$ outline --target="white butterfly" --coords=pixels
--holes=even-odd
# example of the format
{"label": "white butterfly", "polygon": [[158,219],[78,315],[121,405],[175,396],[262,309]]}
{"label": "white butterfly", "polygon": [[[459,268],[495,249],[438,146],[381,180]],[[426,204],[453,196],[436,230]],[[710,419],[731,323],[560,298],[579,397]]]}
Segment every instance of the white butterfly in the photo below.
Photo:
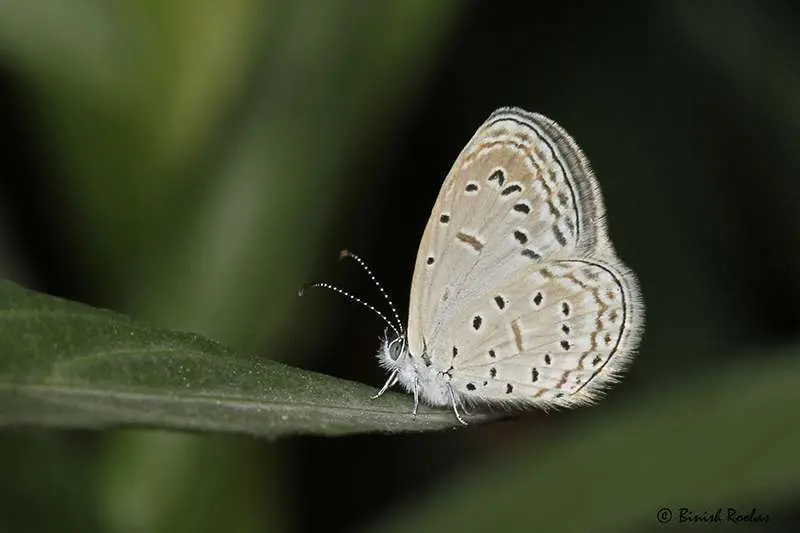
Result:
{"label": "white butterfly", "polygon": [[384,340],[377,357],[390,374],[376,398],[397,383],[414,395],[414,415],[421,399],[431,406],[451,406],[459,422],[466,424],[459,411],[466,404],[503,404],[518,407],[568,407],[592,403],[607,386],[615,382],[632,358],[644,328],[644,306],[635,276],[617,257],[607,233],[601,192],[585,155],[562,127],[544,116],[513,108],[500,108],[488,118],[459,155],[444,182],[420,242],[412,283],[407,330],[398,324],[393,338]]}

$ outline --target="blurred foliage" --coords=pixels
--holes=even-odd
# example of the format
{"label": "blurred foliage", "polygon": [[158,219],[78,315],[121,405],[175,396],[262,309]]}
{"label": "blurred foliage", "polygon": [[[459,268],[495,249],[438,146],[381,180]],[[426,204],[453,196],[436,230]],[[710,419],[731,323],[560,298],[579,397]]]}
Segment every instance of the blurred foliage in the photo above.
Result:
{"label": "blurred foliage", "polygon": [[[230,356],[266,373],[287,371],[284,390],[238,381],[254,397],[300,401],[320,429],[330,413],[319,408],[325,401],[377,410],[401,426],[410,400],[395,394],[373,408],[367,387],[285,367],[277,359],[379,386],[382,376],[369,356],[380,332],[356,311],[340,319],[330,299],[297,300],[296,287],[317,276],[332,277],[330,258],[343,246],[362,250],[403,307],[420,233],[449,164],[480,122],[497,106],[516,105],[551,116],[572,133],[590,157],[606,197],[611,234],[622,258],[641,276],[649,320],[641,354],[624,383],[597,408],[472,427],[464,431],[378,437],[262,439],[143,431],[76,431],[5,428],[0,435],[0,530],[145,532],[391,529],[530,530],[662,530],[654,515],[659,507],[758,507],[773,518],[758,531],[786,531],[797,518],[796,406],[800,283],[800,158],[794,148],[800,107],[796,63],[799,13],[792,2],[521,2],[254,0],[119,1],[83,0],[0,0],[0,110],[4,167],[0,177],[0,273],[35,289],[133,315],[143,341],[201,353],[209,362],[193,368],[207,383],[232,384]],[[48,361],[68,355],[54,346],[113,347],[129,319],[103,313],[94,331],[69,316],[15,323],[13,311],[3,315],[1,376],[48,375]],[[83,384],[137,377],[123,361],[115,361]],[[32,421],[6,395],[0,412],[7,421]],[[158,409],[125,414],[127,422],[157,419]],[[25,351],[24,331],[41,338],[42,352]],[[449,414],[426,411],[431,424],[449,423]],[[165,327],[214,338],[231,349],[192,335],[167,333]],[[159,370],[166,383],[179,378],[168,364]],[[292,379],[309,379],[312,386],[295,390]],[[215,426],[241,433],[241,423]]]}
{"label": "blurred foliage", "polygon": [[[676,522],[679,508],[714,509],[723,503],[748,510],[754,506],[764,509],[774,497],[800,490],[800,463],[794,458],[800,446],[800,428],[771,408],[777,405],[791,413],[800,409],[800,389],[793,386],[800,369],[795,346],[775,355],[794,355],[790,365],[778,357],[763,365],[752,359],[718,375],[712,382],[697,376],[681,390],[656,390],[610,420],[604,418],[570,429],[568,434],[543,446],[534,454],[519,443],[505,451],[506,456],[478,466],[469,476],[460,476],[423,498],[407,513],[407,520],[388,519],[373,531],[460,531],[519,530],[522,524],[543,524],[563,532],[644,530],[657,524],[656,512],[663,507],[672,510]],[[728,445],[709,454],[708,443],[724,442]],[[781,518],[773,511],[772,522]]]}

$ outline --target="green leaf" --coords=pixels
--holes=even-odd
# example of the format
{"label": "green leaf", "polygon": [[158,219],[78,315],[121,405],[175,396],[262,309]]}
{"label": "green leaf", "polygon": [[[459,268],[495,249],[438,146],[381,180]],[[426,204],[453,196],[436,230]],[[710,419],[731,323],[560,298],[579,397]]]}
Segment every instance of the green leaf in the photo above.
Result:
{"label": "green leaf", "polygon": [[450,428],[458,425],[450,411],[423,408],[415,420],[410,414],[412,400],[406,395],[390,393],[372,402],[373,387],[291,367],[283,364],[238,353],[199,335],[146,327],[120,314],[30,291],[4,280],[0,284],[0,425],[22,424],[88,428],[127,425],[243,433],[268,437],[299,433],[333,435],[362,432],[399,432]]}

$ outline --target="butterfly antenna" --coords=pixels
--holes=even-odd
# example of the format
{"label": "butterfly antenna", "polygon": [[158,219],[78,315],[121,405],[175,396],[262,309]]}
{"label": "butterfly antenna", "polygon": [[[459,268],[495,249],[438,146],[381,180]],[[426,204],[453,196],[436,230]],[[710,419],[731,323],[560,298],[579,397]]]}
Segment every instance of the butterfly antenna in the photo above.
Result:
{"label": "butterfly antenna", "polygon": [[331,284],[324,282],[318,282],[305,285],[298,290],[298,295],[302,297],[306,289],[313,288],[324,288],[332,291],[344,296],[357,303],[369,309],[377,315],[399,336],[400,333],[393,323],[382,313],[373,306],[369,304],[357,297]]}
{"label": "butterfly antenna", "polygon": [[367,274],[387,303],[395,319],[400,331],[403,331],[402,323],[394,305],[390,298],[372,272],[363,260],[357,255],[346,250],[342,250],[340,253],[340,259],[349,258],[356,262]]}

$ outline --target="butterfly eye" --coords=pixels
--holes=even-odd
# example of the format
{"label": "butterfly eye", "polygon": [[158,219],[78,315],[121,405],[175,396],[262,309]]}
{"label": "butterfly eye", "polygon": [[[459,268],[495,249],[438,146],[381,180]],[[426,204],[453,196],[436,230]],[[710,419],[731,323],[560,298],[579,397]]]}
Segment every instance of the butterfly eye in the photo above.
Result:
{"label": "butterfly eye", "polygon": [[390,358],[394,361],[397,361],[400,356],[402,355],[405,350],[405,337],[398,337],[390,342],[388,349]]}

